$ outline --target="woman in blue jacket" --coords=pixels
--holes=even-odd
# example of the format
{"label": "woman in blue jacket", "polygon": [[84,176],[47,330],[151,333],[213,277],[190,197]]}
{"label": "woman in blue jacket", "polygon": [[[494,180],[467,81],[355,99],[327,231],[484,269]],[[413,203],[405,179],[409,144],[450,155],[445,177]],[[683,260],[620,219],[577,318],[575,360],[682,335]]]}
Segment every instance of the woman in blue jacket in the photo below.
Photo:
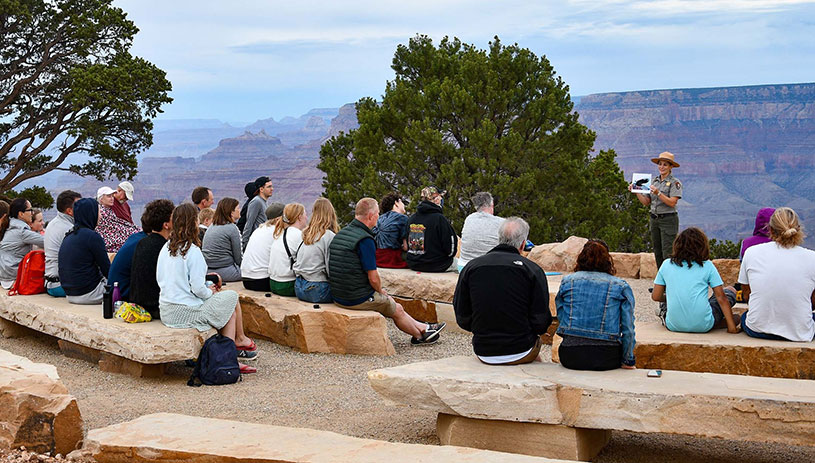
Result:
{"label": "woman in blue jacket", "polygon": [[618,368],[635,369],[634,297],[630,286],[623,280],[614,276],[616,272],[607,245],[601,240],[589,240],[577,258],[576,273],[563,277],[556,299],[557,312],[560,325],[557,332],[564,340],[559,348],[560,363],[568,369],[604,371]]}

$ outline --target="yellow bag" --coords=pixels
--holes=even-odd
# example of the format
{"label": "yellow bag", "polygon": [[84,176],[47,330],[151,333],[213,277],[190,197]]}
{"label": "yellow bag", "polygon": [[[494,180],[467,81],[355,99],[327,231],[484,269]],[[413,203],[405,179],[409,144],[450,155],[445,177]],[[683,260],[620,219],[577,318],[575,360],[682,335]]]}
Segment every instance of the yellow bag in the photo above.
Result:
{"label": "yellow bag", "polygon": [[115,317],[120,319],[128,323],[133,323],[150,322],[152,318],[149,312],[137,304],[127,302],[123,302],[117,310],[116,309]]}

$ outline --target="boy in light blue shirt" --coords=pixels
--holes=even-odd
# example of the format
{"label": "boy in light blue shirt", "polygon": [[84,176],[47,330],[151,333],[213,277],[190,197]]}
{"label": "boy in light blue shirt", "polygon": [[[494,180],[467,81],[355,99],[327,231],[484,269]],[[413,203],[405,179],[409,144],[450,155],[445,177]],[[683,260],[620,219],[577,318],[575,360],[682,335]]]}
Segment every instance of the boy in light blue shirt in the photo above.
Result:
{"label": "boy in light blue shirt", "polygon": [[[723,282],[716,268],[709,259],[709,249],[708,238],[700,229],[693,227],[685,230],[674,240],[672,256],[663,262],[655,279],[652,299],[661,302],[667,301],[667,310],[663,322],[670,331],[683,332],[707,332],[714,328],[727,327],[729,333],[739,333],[731,308],[737,295],[732,287],[723,288]],[[714,295],[708,299],[708,287],[713,288]]]}

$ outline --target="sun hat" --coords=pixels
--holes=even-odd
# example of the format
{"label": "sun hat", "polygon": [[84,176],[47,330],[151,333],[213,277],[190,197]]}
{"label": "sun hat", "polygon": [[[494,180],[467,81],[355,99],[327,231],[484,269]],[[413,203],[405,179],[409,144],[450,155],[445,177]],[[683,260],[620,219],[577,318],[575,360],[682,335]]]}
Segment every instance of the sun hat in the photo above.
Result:
{"label": "sun hat", "polygon": [[133,186],[130,182],[124,181],[120,183],[119,183],[118,187],[122,189],[125,193],[128,200],[131,201],[134,199],[134,188]]}
{"label": "sun hat", "polygon": [[658,164],[660,160],[664,160],[670,163],[674,167],[681,167],[674,159],[674,155],[671,153],[666,151],[661,153],[660,153],[658,157],[650,159],[653,163]]}
{"label": "sun hat", "polygon": [[116,191],[107,186],[101,186],[97,191],[96,196],[97,202],[101,196],[111,194],[115,192]]}

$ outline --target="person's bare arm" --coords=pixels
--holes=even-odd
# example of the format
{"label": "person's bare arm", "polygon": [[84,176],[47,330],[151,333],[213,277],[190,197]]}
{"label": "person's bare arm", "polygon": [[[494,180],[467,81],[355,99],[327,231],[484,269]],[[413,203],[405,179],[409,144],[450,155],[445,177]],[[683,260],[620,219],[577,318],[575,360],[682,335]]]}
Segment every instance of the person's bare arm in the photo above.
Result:
{"label": "person's bare arm", "polygon": [[386,292],[381,286],[381,279],[378,273],[378,270],[374,269],[374,270],[367,271],[367,274],[370,284],[376,292],[378,292],[384,296],[388,296]]}
{"label": "person's bare arm", "polygon": [[739,333],[740,331],[734,321],[731,305],[724,292],[722,284],[713,288],[713,292],[723,313],[727,326],[728,333]]}
{"label": "person's bare arm", "polygon": [[742,297],[742,301],[746,303],[749,302],[749,297],[751,292],[750,287],[748,284],[741,284]]}
{"label": "person's bare arm", "polygon": [[[653,185],[649,188],[651,189],[651,193],[656,195],[664,204],[672,208],[676,206],[677,203],[680,198],[678,197],[670,197],[661,192],[657,186]],[[650,203],[650,195],[649,197],[649,205]]]}
{"label": "person's bare arm", "polygon": [[815,310],[815,292],[814,290],[811,296],[811,307],[814,312]]}
{"label": "person's bare arm", "polygon": [[659,302],[666,302],[665,291],[665,286],[661,285],[655,284],[651,296],[652,300]]}

